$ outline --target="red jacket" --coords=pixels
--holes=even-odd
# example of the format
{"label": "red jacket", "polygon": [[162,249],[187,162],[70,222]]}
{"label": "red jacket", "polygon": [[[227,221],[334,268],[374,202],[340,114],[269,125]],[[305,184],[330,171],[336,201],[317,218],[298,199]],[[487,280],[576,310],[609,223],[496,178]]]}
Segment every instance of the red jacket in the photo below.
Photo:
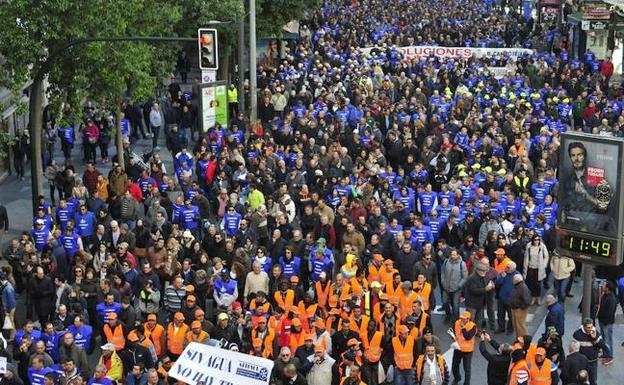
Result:
{"label": "red jacket", "polygon": [[95,124],[91,124],[85,128],[85,134],[87,138],[87,140],[91,143],[96,143],[99,139],[100,130],[99,129]]}
{"label": "red jacket", "polygon": [[143,202],[143,195],[140,186],[136,183],[131,183],[128,187],[128,191],[129,191],[131,196],[139,202]]}
{"label": "red jacket", "polygon": [[610,61],[603,61],[601,65],[601,69],[600,71],[603,76],[608,77],[612,76],[614,72],[614,66],[612,62]]}
{"label": "red jacket", "polygon": [[83,175],[83,183],[91,195],[97,188],[97,179],[100,174],[101,176],[101,174],[97,169],[92,172],[86,170]]}
{"label": "red jacket", "polygon": [[205,175],[205,181],[207,185],[211,184],[214,178],[217,167],[217,162],[213,160],[208,163],[208,164],[206,168]]}

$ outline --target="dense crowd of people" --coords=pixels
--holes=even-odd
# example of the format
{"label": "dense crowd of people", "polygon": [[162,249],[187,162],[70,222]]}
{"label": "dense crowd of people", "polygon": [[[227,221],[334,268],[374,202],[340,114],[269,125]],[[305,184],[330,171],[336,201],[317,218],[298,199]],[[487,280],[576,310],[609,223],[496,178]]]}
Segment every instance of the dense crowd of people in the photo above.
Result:
{"label": "dense crowd of people", "polygon": [[[123,166],[107,152],[117,124],[97,103],[86,103],[82,117],[72,116],[68,105],[57,120],[48,117],[46,158],[50,197],[41,196],[32,228],[10,242],[2,257],[9,262],[0,274],[5,346],[0,352],[10,362],[1,384],[61,385],[175,384],[168,371],[190,342],[209,344],[274,360],[271,385],[427,385],[470,384],[475,346],[487,362],[488,385],[597,384],[598,364],[613,364],[613,327],[617,305],[623,301],[617,282],[607,282],[600,297],[600,307],[573,332],[564,330],[564,305],[582,265],[555,252],[560,133],[570,130],[622,137],[624,122],[618,88],[610,83],[614,64],[587,51],[580,59],[572,55],[566,27],[527,20],[518,13],[519,2],[452,0],[429,2],[401,0],[328,1],[301,21],[301,39],[286,44],[286,56],[258,69],[258,121],[251,122],[230,97],[232,116],[229,125],[202,128],[197,125],[198,82],[188,94],[174,80],[163,100],[124,105],[122,133],[127,150],[134,141],[151,137],[153,150],[136,157],[128,149]],[[402,56],[398,47],[414,45],[531,48],[534,54],[463,58]],[[529,308],[547,306],[546,333],[533,337],[527,326]],[[81,142],[86,170],[79,177],[72,149]],[[452,339],[452,363],[442,357],[441,340]],[[56,165],[53,152],[58,138],[67,164]],[[26,323],[14,325],[17,303],[25,305]],[[108,175],[97,168],[98,149],[103,163],[114,162]],[[171,167],[161,160],[161,143],[172,155]],[[449,330],[434,330],[433,318],[440,317]],[[573,333],[573,342],[563,348],[563,333]],[[505,75],[495,76],[493,68],[506,67]],[[94,367],[88,358],[93,354],[100,358]]]}

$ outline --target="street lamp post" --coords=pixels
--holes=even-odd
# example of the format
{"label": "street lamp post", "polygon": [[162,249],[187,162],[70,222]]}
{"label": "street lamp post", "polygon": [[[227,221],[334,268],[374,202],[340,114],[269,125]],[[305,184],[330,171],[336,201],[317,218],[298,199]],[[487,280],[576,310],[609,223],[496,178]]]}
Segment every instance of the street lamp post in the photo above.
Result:
{"label": "street lamp post", "polygon": [[[245,50],[245,18],[241,17],[239,22],[238,43],[238,99],[239,111],[244,112],[245,110],[245,92],[244,88],[245,70],[244,54]],[[245,6],[245,0],[241,0],[241,8],[244,12]]]}
{"label": "street lamp post", "polygon": [[250,13],[249,24],[250,35],[249,52],[250,52],[249,59],[250,69],[249,67],[250,87],[250,120],[253,125],[257,119],[257,85],[256,62],[256,5],[255,0],[249,0]]}

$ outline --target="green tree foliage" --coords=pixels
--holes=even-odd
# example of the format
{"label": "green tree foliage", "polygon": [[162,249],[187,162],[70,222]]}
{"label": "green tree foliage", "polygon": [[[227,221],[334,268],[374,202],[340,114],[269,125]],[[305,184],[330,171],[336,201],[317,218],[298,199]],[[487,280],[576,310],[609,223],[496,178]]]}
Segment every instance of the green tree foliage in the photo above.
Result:
{"label": "green tree foliage", "polygon": [[7,0],[0,5],[0,52],[5,61],[0,70],[0,84],[15,88],[21,87],[39,71],[48,75],[49,92],[53,102],[67,101],[76,102],[86,97],[114,101],[129,90],[137,97],[143,97],[153,92],[156,85],[174,65],[172,49],[135,42],[95,43],[67,47],[69,42],[80,38],[131,36],[170,36],[181,17],[180,7],[173,2],[165,0],[92,0],[86,1],[64,0]]}
{"label": "green tree foliage", "polygon": [[[186,0],[182,9],[184,23],[180,23],[178,30],[179,35],[194,36],[198,27],[209,27],[209,21],[220,21],[226,23],[217,25],[220,35],[227,44],[235,45],[237,41],[238,26],[237,24],[243,16],[247,22],[249,15],[249,0],[244,0],[244,9],[240,0]],[[284,25],[291,21],[300,19],[304,12],[316,9],[321,0],[256,0],[258,39],[279,36]]]}
{"label": "green tree foliage", "polygon": [[286,24],[293,20],[299,20],[305,11],[312,11],[316,10],[319,4],[320,0],[257,0],[257,16],[258,38],[276,37],[280,37],[282,28]]}

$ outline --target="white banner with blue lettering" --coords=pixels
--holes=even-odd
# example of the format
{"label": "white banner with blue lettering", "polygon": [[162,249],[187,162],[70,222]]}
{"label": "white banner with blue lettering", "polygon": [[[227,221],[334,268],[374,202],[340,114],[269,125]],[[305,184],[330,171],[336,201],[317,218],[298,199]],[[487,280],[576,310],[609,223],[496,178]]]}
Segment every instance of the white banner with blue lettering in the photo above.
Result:
{"label": "white banner with blue lettering", "polygon": [[181,355],[169,371],[168,375],[189,385],[196,385],[201,382],[207,385],[268,385],[274,362],[264,358],[254,356],[193,342],[186,347]]}

